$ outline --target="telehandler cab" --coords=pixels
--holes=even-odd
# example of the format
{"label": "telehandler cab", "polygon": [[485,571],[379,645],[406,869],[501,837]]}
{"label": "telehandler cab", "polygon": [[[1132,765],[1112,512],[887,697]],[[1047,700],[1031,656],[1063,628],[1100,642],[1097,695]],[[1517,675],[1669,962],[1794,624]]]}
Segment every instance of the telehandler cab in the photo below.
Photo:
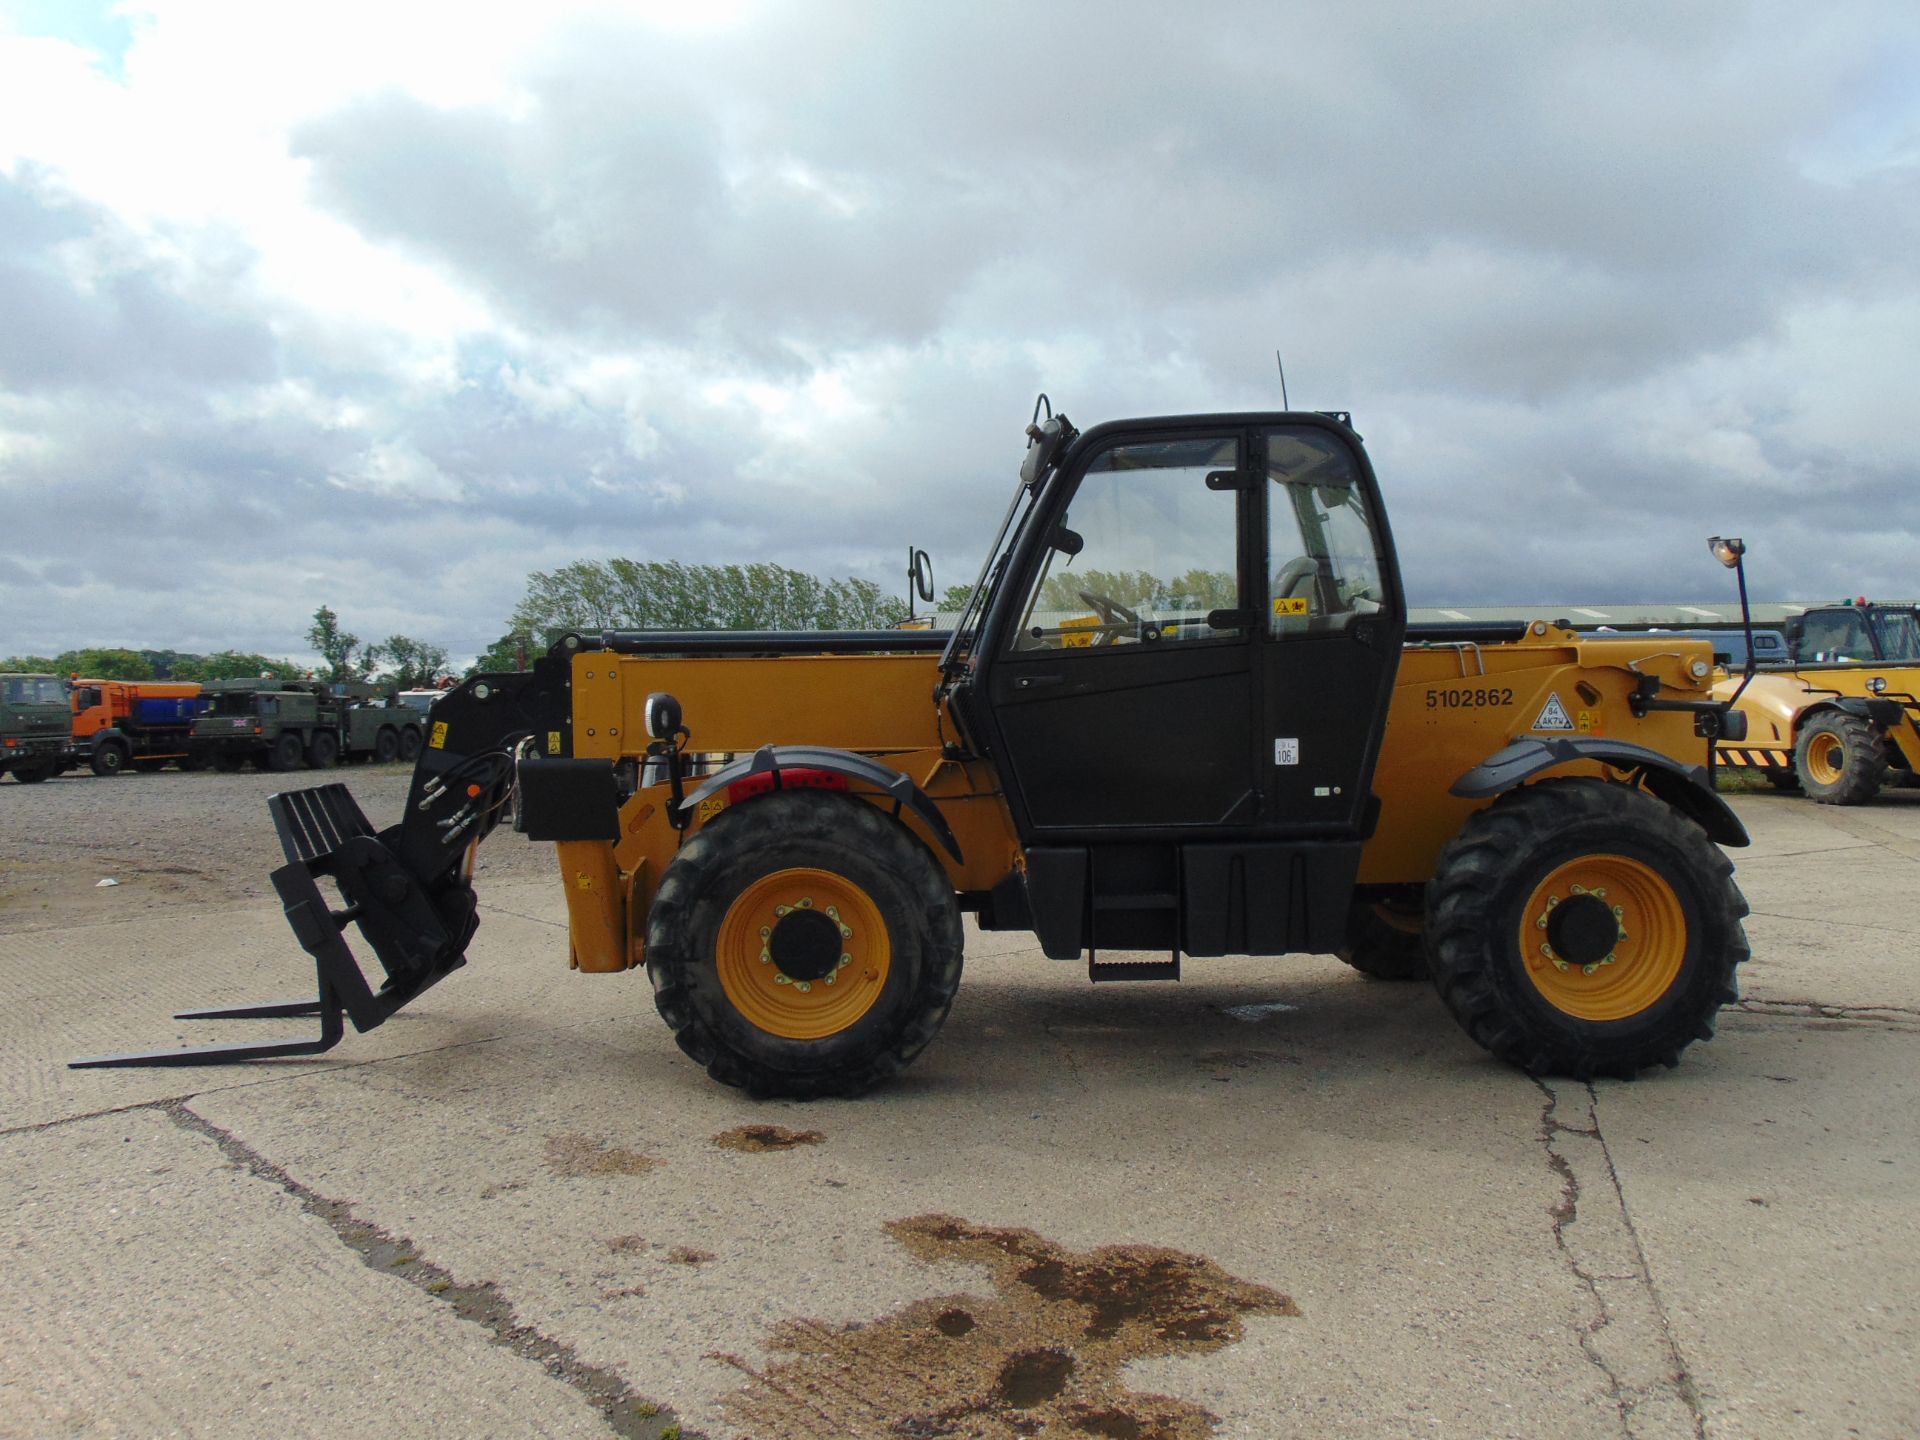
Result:
{"label": "telehandler cab", "polygon": [[[75,1064],[183,1064],[318,1052],[384,1019],[461,965],[477,924],[471,855],[513,801],[515,829],[556,846],[576,969],[645,972],[680,1047],[718,1080],[767,1096],[855,1095],[901,1071],[934,1036],[961,980],[963,912],[985,929],[1032,930],[1048,957],[1086,960],[1094,981],[1176,979],[1184,957],[1333,951],[1370,976],[1435,979],[1444,1002],[1481,1046],[1531,1072],[1629,1076],[1708,1036],[1748,951],[1726,846],[1747,843],[1706,764],[1729,715],[1707,692],[1712,652],[1702,640],[1593,638],[1544,622],[1407,633],[1406,603],[1373,471],[1346,413],[1245,413],[1131,420],[1080,430],[1037,405],[1017,488],[964,613],[950,632],[566,634],[527,673],[477,675],[436,701],[401,822],[377,832],[340,784],[281,793],[269,801],[288,861],[272,875],[292,928],[319,968],[316,1001],[193,1013],[194,1018],[318,1014],[320,1038],[101,1057]],[[377,991],[364,979],[343,937],[356,924],[387,975]]]}

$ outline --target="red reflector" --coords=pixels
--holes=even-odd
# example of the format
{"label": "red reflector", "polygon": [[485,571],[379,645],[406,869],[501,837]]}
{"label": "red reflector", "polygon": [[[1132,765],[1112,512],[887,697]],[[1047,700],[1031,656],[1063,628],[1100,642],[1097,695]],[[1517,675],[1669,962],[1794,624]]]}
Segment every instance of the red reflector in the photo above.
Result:
{"label": "red reflector", "polygon": [[749,775],[730,783],[727,789],[729,804],[736,804],[746,799],[770,792],[777,788],[792,789],[817,789],[846,792],[850,786],[846,776],[824,770],[802,767],[782,769],[777,773],[779,783],[776,787],[776,772],[768,771]]}

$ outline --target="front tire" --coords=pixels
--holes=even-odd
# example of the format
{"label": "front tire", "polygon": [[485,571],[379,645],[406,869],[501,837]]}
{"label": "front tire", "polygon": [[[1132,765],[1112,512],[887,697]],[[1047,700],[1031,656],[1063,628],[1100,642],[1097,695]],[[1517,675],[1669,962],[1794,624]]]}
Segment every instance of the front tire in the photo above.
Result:
{"label": "front tire", "polygon": [[1652,1063],[1673,1066],[1688,1043],[1711,1038],[1719,1007],[1738,998],[1734,972],[1749,954],[1741,920],[1749,908],[1731,878],[1733,865],[1696,824],[1641,790],[1595,778],[1549,779],[1506,794],[1473,816],[1443,851],[1429,893],[1430,962],[1441,998],[1471,1036],[1491,1053],[1532,1073],[1629,1078]]}
{"label": "front tire", "polygon": [[49,764],[29,764],[15,767],[12,772],[17,783],[24,784],[36,784],[44,782],[54,775],[56,766]]}
{"label": "front tire", "polygon": [[648,923],[646,958],[658,1008],[681,1048],[715,1079],[757,1095],[796,1098],[857,1095],[898,1074],[930,1041],[949,1011],[962,969],[962,930],[955,896],[939,864],[910,832],[865,801],[822,792],[779,792],[727,810],[688,839],[661,880]]}
{"label": "front tire", "polygon": [[1810,718],[1802,729],[1795,746],[1795,771],[1804,792],[1822,804],[1850,805],[1864,803],[1877,795],[1890,764],[1885,737],[1864,718],[1836,711],[1825,711]]}
{"label": "front tire", "polygon": [[317,770],[331,768],[337,761],[339,754],[339,741],[331,731],[316,731],[307,742],[305,753],[306,765]]}
{"label": "front tire", "polygon": [[123,746],[113,742],[106,742],[95,746],[88,761],[95,776],[112,777],[119,775],[127,768],[130,758],[128,750]]}
{"label": "front tire", "polygon": [[422,732],[416,727],[409,726],[403,729],[399,738],[399,758],[405,762],[411,762],[416,759],[422,747]]}

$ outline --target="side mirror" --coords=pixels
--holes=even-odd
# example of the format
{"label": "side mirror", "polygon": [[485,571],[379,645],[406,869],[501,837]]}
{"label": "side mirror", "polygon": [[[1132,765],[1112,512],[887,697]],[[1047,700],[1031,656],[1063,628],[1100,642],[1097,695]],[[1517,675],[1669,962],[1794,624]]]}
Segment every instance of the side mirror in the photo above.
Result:
{"label": "side mirror", "polygon": [[1706,541],[1711,554],[1726,568],[1732,569],[1737,568],[1745,551],[1744,541],[1739,538],[1725,538],[1718,536],[1712,536]]}
{"label": "side mirror", "polygon": [[1049,547],[1069,557],[1077,556],[1084,548],[1085,541],[1082,535],[1062,524],[1058,524],[1053,527],[1048,539]]}

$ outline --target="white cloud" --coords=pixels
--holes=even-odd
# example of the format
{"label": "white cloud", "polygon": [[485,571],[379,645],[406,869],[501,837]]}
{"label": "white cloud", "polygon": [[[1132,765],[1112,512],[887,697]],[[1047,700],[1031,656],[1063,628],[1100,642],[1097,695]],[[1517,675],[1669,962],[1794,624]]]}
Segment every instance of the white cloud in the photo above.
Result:
{"label": "white cloud", "polygon": [[[121,642],[288,651],[320,602],[364,634],[402,630],[470,654],[496,637],[528,571],[586,555],[779,562],[898,585],[905,545],[932,548],[945,581],[971,575],[1009,484],[1036,389],[1077,418],[1276,405],[1278,345],[1296,405],[1353,409],[1385,482],[1415,598],[1436,602],[1717,595],[1723,579],[1695,555],[1699,533],[1745,527],[1778,591],[1910,585],[1920,287],[1910,242],[1920,210],[1920,14],[1895,1],[1611,5],[1574,14],[1497,1],[1418,17],[1401,5],[1350,6],[1332,27],[1304,5],[1246,5],[1199,13],[1121,2],[1097,15],[1002,5],[912,10],[777,3],[276,5],[138,0],[117,31],[0,32],[0,462],[11,527],[0,547],[0,651]],[[80,606],[68,586],[103,544],[141,553],[152,572],[92,578]],[[152,606],[158,584],[185,585],[191,605]],[[207,615],[245,616],[210,642]]]}

